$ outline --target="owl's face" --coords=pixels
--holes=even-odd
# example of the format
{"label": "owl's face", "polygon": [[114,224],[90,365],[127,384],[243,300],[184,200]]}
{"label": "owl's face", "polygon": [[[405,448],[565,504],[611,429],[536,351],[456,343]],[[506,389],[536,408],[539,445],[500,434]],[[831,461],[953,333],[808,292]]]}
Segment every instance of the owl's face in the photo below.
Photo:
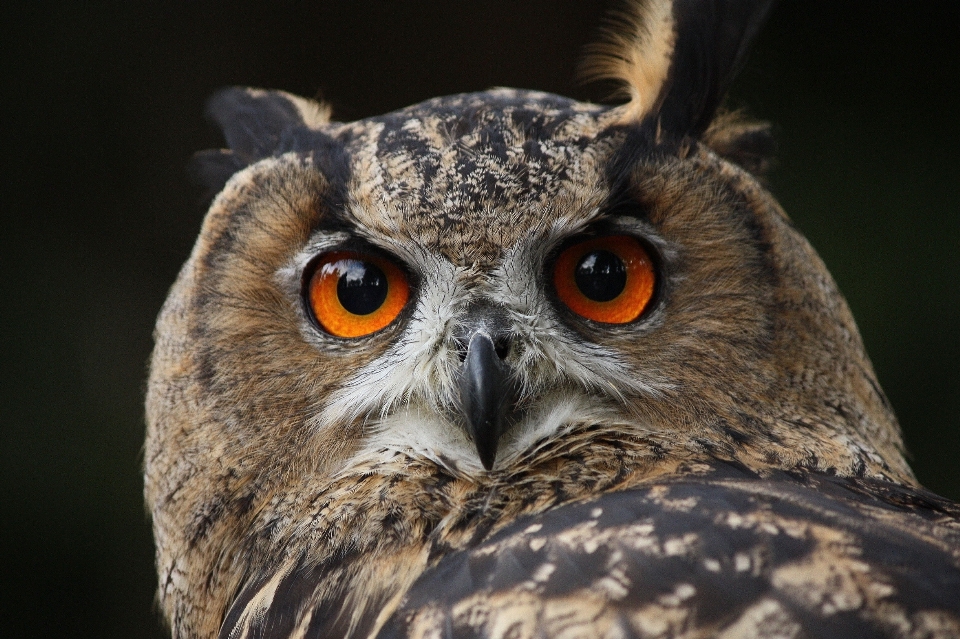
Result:
{"label": "owl's face", "polygon": [[607,167],[626,137],[600,109],[545,95],[504,90],[485,94],[440,99],[383,117],[331,128],[323,134],[347,143],[334,199],[273,279],[283,285],[298,337],[321,379],[332,369],[345,373],[334,390],[316,398],[317,414],[310,418],[318,429],[335,431],[370,453],[384,449],[412,451],[447,468],[474,474],[485,468],[506,468],[538,441],[597,412],[636,414],[639,399],[659,397],[672,386],[666,375],[652,366],[636,366],[636,341],[661,322],[660,299],[668,286],[662,261],[672,250],[650,222],[643,207],[612,191]]}
{"label": "owl's face", "polygon": [[[378,520],[377,534],[399,539],[430,533],[411,513],[441,521],[477,495],[500,495],[521,509],[549,502],[529,486],[562,475],[571,496],[711,457],[761,468],[807,468],[910,480],[894,419],[876,382],[845,304],[820,261],[747,167],[764,128],[729,119],[709,124],[715,105],[681,118],[682,96],[636,99],[621,107],[600,107],[542,93],[502,90],[436,99],[390,114],[353,123],[332,123],[319,105],[283,93],[236,89],[219,94],[211,106],[232,148],[205,156],[207,177],[231,176],[211,206],[198,241],[160,317],[148,396],[147,495],[153,509],[164,603],[176,627],[218,626],[226,604],[258,566],[285,562],[296,540],[308,539],[317,562],[345,548],[330,539],[359,538],[351,522]],[[390,512],[394,532],[371,512]]]}
{"label": "owl's face", "polygon": [[[384,116],[354,123],[309,125],[313,106],[292,96],[240,90],[219,99],[289,109],[299,130],[290,136],[293,147],[237,173],[216,202],[197,249],[210,254],[193,278],[202,282],[197,317],[205,348],[200,352],[215,412],[237,413],[236,428],[258,451],[276,448],[279,420],[329,473],[350,465],[348,458],[394,451],[426,458],[452,472],[481,477],[484,469],[508,470],[543,441],[595,421],[615,422],[632,431],[678,441],[711,433],[749,445],[770,418],[770,402],[791,402],[797,414],[810,414],[809,399],[784,398],[784,375],[804,357],[804,369],[832,379],[839,362],[829,345],[851,337],[785,312],[784,298],[804,292],[798,302],[824,314],[822,268],[754,178],[701,144],[665,145],[621,123],[621,110],[586,105],[544,94],[505,90],[435,100]],[[846,427],[835,419],[821,455],[839,465],[854,459],[861,442],[836,439]],[[805,273],[791,274],[771,246],[791,241]],[[784,456],[805,454],[788,431],[771,444]]]}

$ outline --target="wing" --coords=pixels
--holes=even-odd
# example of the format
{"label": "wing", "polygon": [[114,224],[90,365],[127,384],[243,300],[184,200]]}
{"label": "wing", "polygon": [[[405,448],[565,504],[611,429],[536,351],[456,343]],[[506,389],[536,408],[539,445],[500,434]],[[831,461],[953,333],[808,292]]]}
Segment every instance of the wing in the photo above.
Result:
{"label": "wing", "polygon": [[816,476],[762,478],[729,468],[707,478],[681,478],[644,488],[610,494],[519,521],[479,546],[441,560],[415,583],[379,637],[533,638],[538,637],[860,637],[960,636],[960,514],[957,507],[931,494],[879,482]]}

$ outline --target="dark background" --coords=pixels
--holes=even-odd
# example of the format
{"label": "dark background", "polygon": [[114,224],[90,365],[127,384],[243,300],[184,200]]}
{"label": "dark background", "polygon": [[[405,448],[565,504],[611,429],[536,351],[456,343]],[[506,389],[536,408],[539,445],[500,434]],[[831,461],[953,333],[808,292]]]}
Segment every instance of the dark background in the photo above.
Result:
{"label": "dark background", "polygon": [[[505,85],[547,90],[592,100],[603,100],[609,88],[575,83],[576,64],[609,2],[313,2],[175,3],[117,2],[5,3],[0,21],[3,79],[2,162],[2,371],[0,439],[0,633],[5,637],[158,637],[150,531],[141,496],[142,394],[153,320],[199,228],[203,210],[183,168],[192,152],[220,145],[219,135],[201,118],[205,99],[219,86],[241,84],[278,88],[331,101],[338,119],[367,117],[441,94]],[[733,92],[731,102],[777,124],[781,149],[772,187],[785,207],[822,255],[850,301],[884,388],[898,411],[919,480],[941,494],[960,500],[960,168],[960,102],[960,3],[950,0],[907,3],[785,0],[774,14]]]}

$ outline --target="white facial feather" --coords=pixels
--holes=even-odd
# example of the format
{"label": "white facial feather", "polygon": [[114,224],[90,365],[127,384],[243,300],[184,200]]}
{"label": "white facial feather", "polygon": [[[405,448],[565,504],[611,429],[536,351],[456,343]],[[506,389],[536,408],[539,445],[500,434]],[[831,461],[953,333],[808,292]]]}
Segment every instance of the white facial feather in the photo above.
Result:
{"label": "white facial feather", "polygon": [[[427,459],[456,476],[477,476],[485,473],[473,443],[463,429],[435,411],[412,405],[403,408],[383,418],[368,423],[365,444],[361,450],[342,465],[346,472],[357,466],[367,467],[367,462],[385,461],[397,455],[405,455]],[[607,399],[580,392],[556,391],[542,396],[534,408],[528,412],[502,436],[494,469],[513,466],[536,451],[552,439],[578,427],[601,423],[608,425],[621,423],[623,432],[642,435],[648,431],[641,423],[631,422]]]}
{"label": "white facial feather", "polygon": [[464,281],[471,279],[465,271],[438,257],[421,254],[420,259],[430,261],[418,264],[424,275],[413,313],[396,342],[382,355],[357,371],[353,377],[326,407],[320,419],[321,423],[349,423],[359,419],[380,418],[394,410],[402,403],[416,401],[437,410],[455,405],[455,371],[459,361],[451,333],[459,310],[472,296]]}

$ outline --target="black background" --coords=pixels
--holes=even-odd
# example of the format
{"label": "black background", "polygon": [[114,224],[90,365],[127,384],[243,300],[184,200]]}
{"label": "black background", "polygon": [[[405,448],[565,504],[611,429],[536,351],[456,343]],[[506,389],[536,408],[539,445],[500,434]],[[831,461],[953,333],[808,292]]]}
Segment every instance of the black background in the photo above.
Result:
{"label": "black background", "polygon": [[[154,584],[150,531],[141,498],[142,394],[153,320],[198,230],[203,211],[183,168],[193,151],[221,145],[219,135],[201,118],[205,99],[219,86],[239,84],[278,88],[330,101],[339,120],[374,115],[437,95],[504,85],[547,90],[598,102],[610,88],[577,84],[575,66],[610,2],[574,0],[566,2],[401,2],[5,3],[0,21],[3,72],[2,173],[2,401],[0,405],[0,562],[0,633],[5,637],[156,637],[161,632],[151,603]],[[850,301],[880,378],[900,417],[917,475],[932,490],[960,499],[960,157],[960,44],[960,4],[950,0],[907,3],[784,0],[761,37],[730,101],[776,124],[782,152],[771,185],[784,206],[820,252]]]}

